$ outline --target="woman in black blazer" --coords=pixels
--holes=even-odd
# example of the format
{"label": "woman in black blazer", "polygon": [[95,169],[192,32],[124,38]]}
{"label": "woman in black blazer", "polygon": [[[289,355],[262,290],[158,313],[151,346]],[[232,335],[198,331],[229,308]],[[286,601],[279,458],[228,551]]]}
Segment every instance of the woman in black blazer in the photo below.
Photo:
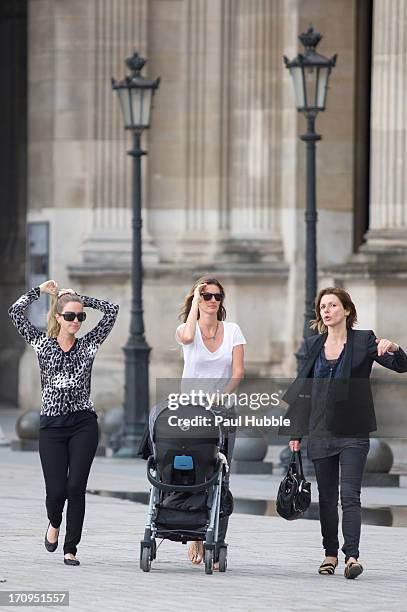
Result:
{"label": "woman in black blazer", "polygon": [[342,550],[345,555],[345,578],[355,578],[362,573],[363,567],[358,561],[361,524],[361,511],[360,496],[363,473],[370,444],[369,433],[377,429],[371,388],[369,379],[374,361],[396,372],[407,372],[407,355],[397,344],[387,339],[378,339],[372,330],[354,330],[353,326],[357,321],[356,309],[348,293],[340,288],[329,287],[320,291],[315,301],[315,319],[311,326],[320,333],[306,338],[304,360],[298,375],[283,397],[289,408],[286,416],[290,418],[290,428],[282,431],[290,435],[289,447],[293,451],[300,450],[302,435],[308,435],[308,456],[314,463],[318,487],[321,530],[326,558],[318,570],[321,575],[333,574],[338,564],[338,505],[339,471],[340,465],[340,487],[344,543]]}

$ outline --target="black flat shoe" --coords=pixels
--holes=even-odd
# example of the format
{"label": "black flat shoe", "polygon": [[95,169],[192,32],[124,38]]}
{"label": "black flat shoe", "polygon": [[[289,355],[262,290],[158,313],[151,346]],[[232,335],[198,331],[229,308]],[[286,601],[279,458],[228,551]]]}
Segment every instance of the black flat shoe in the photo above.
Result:
{"label": "black flat shoe", "polygon": [[[46,532],[44,542],[45,547],[48,552],[53,552],[57,549],[58,545],[58,538],[57,540],[55,543],[52,543],[48,541],[47,536],[48,530],[51,523],[49,522]],[[58,529],[58,536],[59,538],[59,527]]]}
{"label": "black flat shoe", "polygon": [[344,575],[347,579],[354,579],[358,577],[363,571],[363,566],[358,562],[351,562],[346,564],[345,568]]}
{"label": "black flat shoe", "polygon": [[74,566],[78,566],[80,565],[80,561],[76,559],[68,559],[64,558],[64,564]]}

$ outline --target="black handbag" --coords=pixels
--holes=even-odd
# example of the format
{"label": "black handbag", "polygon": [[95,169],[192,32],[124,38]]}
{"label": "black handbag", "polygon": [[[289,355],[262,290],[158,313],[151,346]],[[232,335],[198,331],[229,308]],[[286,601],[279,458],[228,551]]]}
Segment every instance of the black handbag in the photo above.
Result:
{"label": "black handbag", "polygon": [[276,508],[279,515],[287,520],[293,520],[301,518],[310,505],[311,501],[311,483],[305,480],[302,464],[301,451],[293,452],[290,459],[289,467],[286,475],[280,484],[277,496],[276,504]]}

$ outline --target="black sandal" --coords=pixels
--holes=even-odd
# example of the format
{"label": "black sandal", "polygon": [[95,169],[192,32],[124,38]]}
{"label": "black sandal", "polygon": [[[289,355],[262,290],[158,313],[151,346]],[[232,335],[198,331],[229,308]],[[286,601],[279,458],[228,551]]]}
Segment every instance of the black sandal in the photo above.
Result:
{"label": "black sandal", "polygon": [[333,575],[335,572],[335,570],[338,565],[338,559],[335,564],[328,562],[321,564],[321,565],[318,570],[318,573],[322,575]]}
{"label": "black sandal", "polygon": [[74,566],[78,566],[80,565],[80,561],[79,560],[75,558],[76,559],[65,558],[64,556],[64,563],[65,565]]}
{"label": "black sandal", "polygon": [[344,574],[344,576],[348,579],[354,579],[358,577],[363,571],[363,566],[358,562],[348,562],[345,567]]}

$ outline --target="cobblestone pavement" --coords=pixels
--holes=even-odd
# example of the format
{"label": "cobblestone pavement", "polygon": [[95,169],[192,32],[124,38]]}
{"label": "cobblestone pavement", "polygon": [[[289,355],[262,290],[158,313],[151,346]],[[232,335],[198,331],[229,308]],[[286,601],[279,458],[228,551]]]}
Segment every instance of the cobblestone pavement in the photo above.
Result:
{"label": "cobblestone pavement", "polygon": [[[343,578],[343,558],[336,576],[321,577],[315,572],[322,559],[318,521],[302,520],[290,523],[278,518],[238,514],[231,517],[228,539],[229,545],[229,566],[226,574],[205,575],[203,566],[193,567],[186,558],[186,547],[164,540],[150,574],[141,573],[138,565],[139,541],[142,536],[147,508],[140,504],[113,498],[88,495],[84,532],[78,551],[81,567],[66,567],[62,561],[62,546],[53,554],[45,552],[43,538],[47,523],[44,505],[44,486],[38,455],[34,452],[15,452],[3,447],[0,452],[0,577],[7,581],[0,584],[0,590],[68,590],[70,594],[70,609],[77,611],[169,610],[218,609],[253,611],[270,610],[283,612],[321,610],[346,611],[351,609],[375,611],[407,611],[407,570],[401,562],[391,565],[390,560],[405,560],[406,528],[363,525],[361,562],[367,567],[365,573],[354,582]],[[147,486],[142,476],[144,465],[131,461],[96,458],[88,488],[136,490]],[[244,490],[244,479],[240,479],[240,493]],[[23,609],[46,609],[32,606]]]}

